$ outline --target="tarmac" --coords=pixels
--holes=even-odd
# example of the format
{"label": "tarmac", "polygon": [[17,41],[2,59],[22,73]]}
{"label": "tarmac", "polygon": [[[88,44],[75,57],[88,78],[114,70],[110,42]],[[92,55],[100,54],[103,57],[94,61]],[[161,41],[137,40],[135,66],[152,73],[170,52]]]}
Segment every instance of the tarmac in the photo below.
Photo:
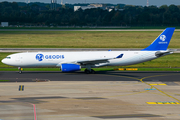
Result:
{"label": "tarmac", "polygon": [[[23,71],[22,75],[17,72],[6,72],[0,71],[0,120],[72,120],[123,120],[180,120],[180,72],[136,72],[118,71],[96,72],[96,74],[86,74],[82,72],[71,73],[51,72],[43,72],[35,71],[33,72]],[[23,48],[17,49],[5,48],[1,48],[0,52],[20,52],[51,51],[105,51],[109,49],[35,49]],[[34,29],[23,29],[18,31],[34,31]],[[149,31],[151,30],[141,30],[126,30],[129,31]],[[3,28],[1,31],[14,31],[14,29],[5,30]],[[125,31],[123,30],[103,30],[104,31]],[[164,31],[161,29],[153,29],[152,31]],[[111,49],[114,51],[125,49]],[[130,50],[141,50],[139,49],[127,49]],[[60,30],[50,30],[53,31],[62,31]],[[87,30],[91,32],[96,30]],[[179,53],[180,49],[175,52]],[[95,31],[103,31],[101,29]],[[43,31],[49,31],[48,29]]]}
{"label": "tarmac", "polygon": [[129,71],[114,71],[96,72],[96,74],[85,74],[84,72],[66,73],[61,73],[60,71],[52,72],[41,72],[35,71],[33,72],[23,71],[22,75],[17,72],[1,72],[0,73],[0,120],[65,120],[104,120],[102,119],[111,120],[160,120],[180,120],[180,72],[143,72],[137,71],[133,72]]}

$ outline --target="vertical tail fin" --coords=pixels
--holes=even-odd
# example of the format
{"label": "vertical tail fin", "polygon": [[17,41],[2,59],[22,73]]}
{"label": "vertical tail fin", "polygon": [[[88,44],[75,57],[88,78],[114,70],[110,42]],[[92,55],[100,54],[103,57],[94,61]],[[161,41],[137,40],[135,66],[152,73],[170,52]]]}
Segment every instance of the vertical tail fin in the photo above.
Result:
{"label": "vertical tail fin", "polygon": [[141,51],[154,51],[163,50],[167,50],[169,44],[175,29],[176,28],[166,28],[156,39],[152,44],[151,42],[151,45]]}

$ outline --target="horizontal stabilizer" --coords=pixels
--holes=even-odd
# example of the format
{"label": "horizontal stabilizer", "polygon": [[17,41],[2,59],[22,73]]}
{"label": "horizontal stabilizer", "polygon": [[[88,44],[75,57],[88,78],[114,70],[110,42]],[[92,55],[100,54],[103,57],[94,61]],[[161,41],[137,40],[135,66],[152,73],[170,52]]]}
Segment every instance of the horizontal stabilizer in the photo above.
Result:
{"label": "horizontal stabilizer", "polygon": [[175,49],[173,50],[162,51],[158,51],[154,54],[158,57],[159,57],[170,54],[174,53],[174,52],[178,50]]}

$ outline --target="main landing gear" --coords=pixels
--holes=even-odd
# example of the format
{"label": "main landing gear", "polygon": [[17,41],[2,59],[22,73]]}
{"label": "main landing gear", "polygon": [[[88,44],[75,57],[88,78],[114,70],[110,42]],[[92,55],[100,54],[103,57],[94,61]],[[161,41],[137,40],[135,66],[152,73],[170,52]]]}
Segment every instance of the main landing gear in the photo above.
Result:
{"label": "main landing gear", "polygon": [[87,74],[94,74],[96,72],[92,69],[89,70],[87,69],[86,68],[84,72]]}

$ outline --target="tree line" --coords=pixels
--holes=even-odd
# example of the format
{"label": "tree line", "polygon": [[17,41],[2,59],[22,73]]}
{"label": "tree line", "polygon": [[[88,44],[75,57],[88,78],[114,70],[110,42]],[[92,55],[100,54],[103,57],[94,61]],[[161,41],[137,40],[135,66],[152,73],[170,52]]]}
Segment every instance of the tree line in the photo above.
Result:
{"label": "tree line", "polygon": [[141,6],[123,5],[125,6],[116,5],[114,9],[110,12],[106,10],[99,8],[88,9],[84,10],[80,9],[79,10],[75,12],[72,8],[67,5],[60,6],[55,10],[50,10],[50,3],[45,6],[41,6],[35,3],[33,4],[27,4],[24,6],[19,6],[18,3],[14,2],[0,2],[0,22],[9,22],[10,25],[43,25],[50,26],[48,25],[61,26],[161,26],[174,25],[179,26],[180,24],[180,6],[173,5],[167,6],[168,5],[163,5],[159,7],[155,6],[148,6],[150,7],[143,6],[145,7]]}

